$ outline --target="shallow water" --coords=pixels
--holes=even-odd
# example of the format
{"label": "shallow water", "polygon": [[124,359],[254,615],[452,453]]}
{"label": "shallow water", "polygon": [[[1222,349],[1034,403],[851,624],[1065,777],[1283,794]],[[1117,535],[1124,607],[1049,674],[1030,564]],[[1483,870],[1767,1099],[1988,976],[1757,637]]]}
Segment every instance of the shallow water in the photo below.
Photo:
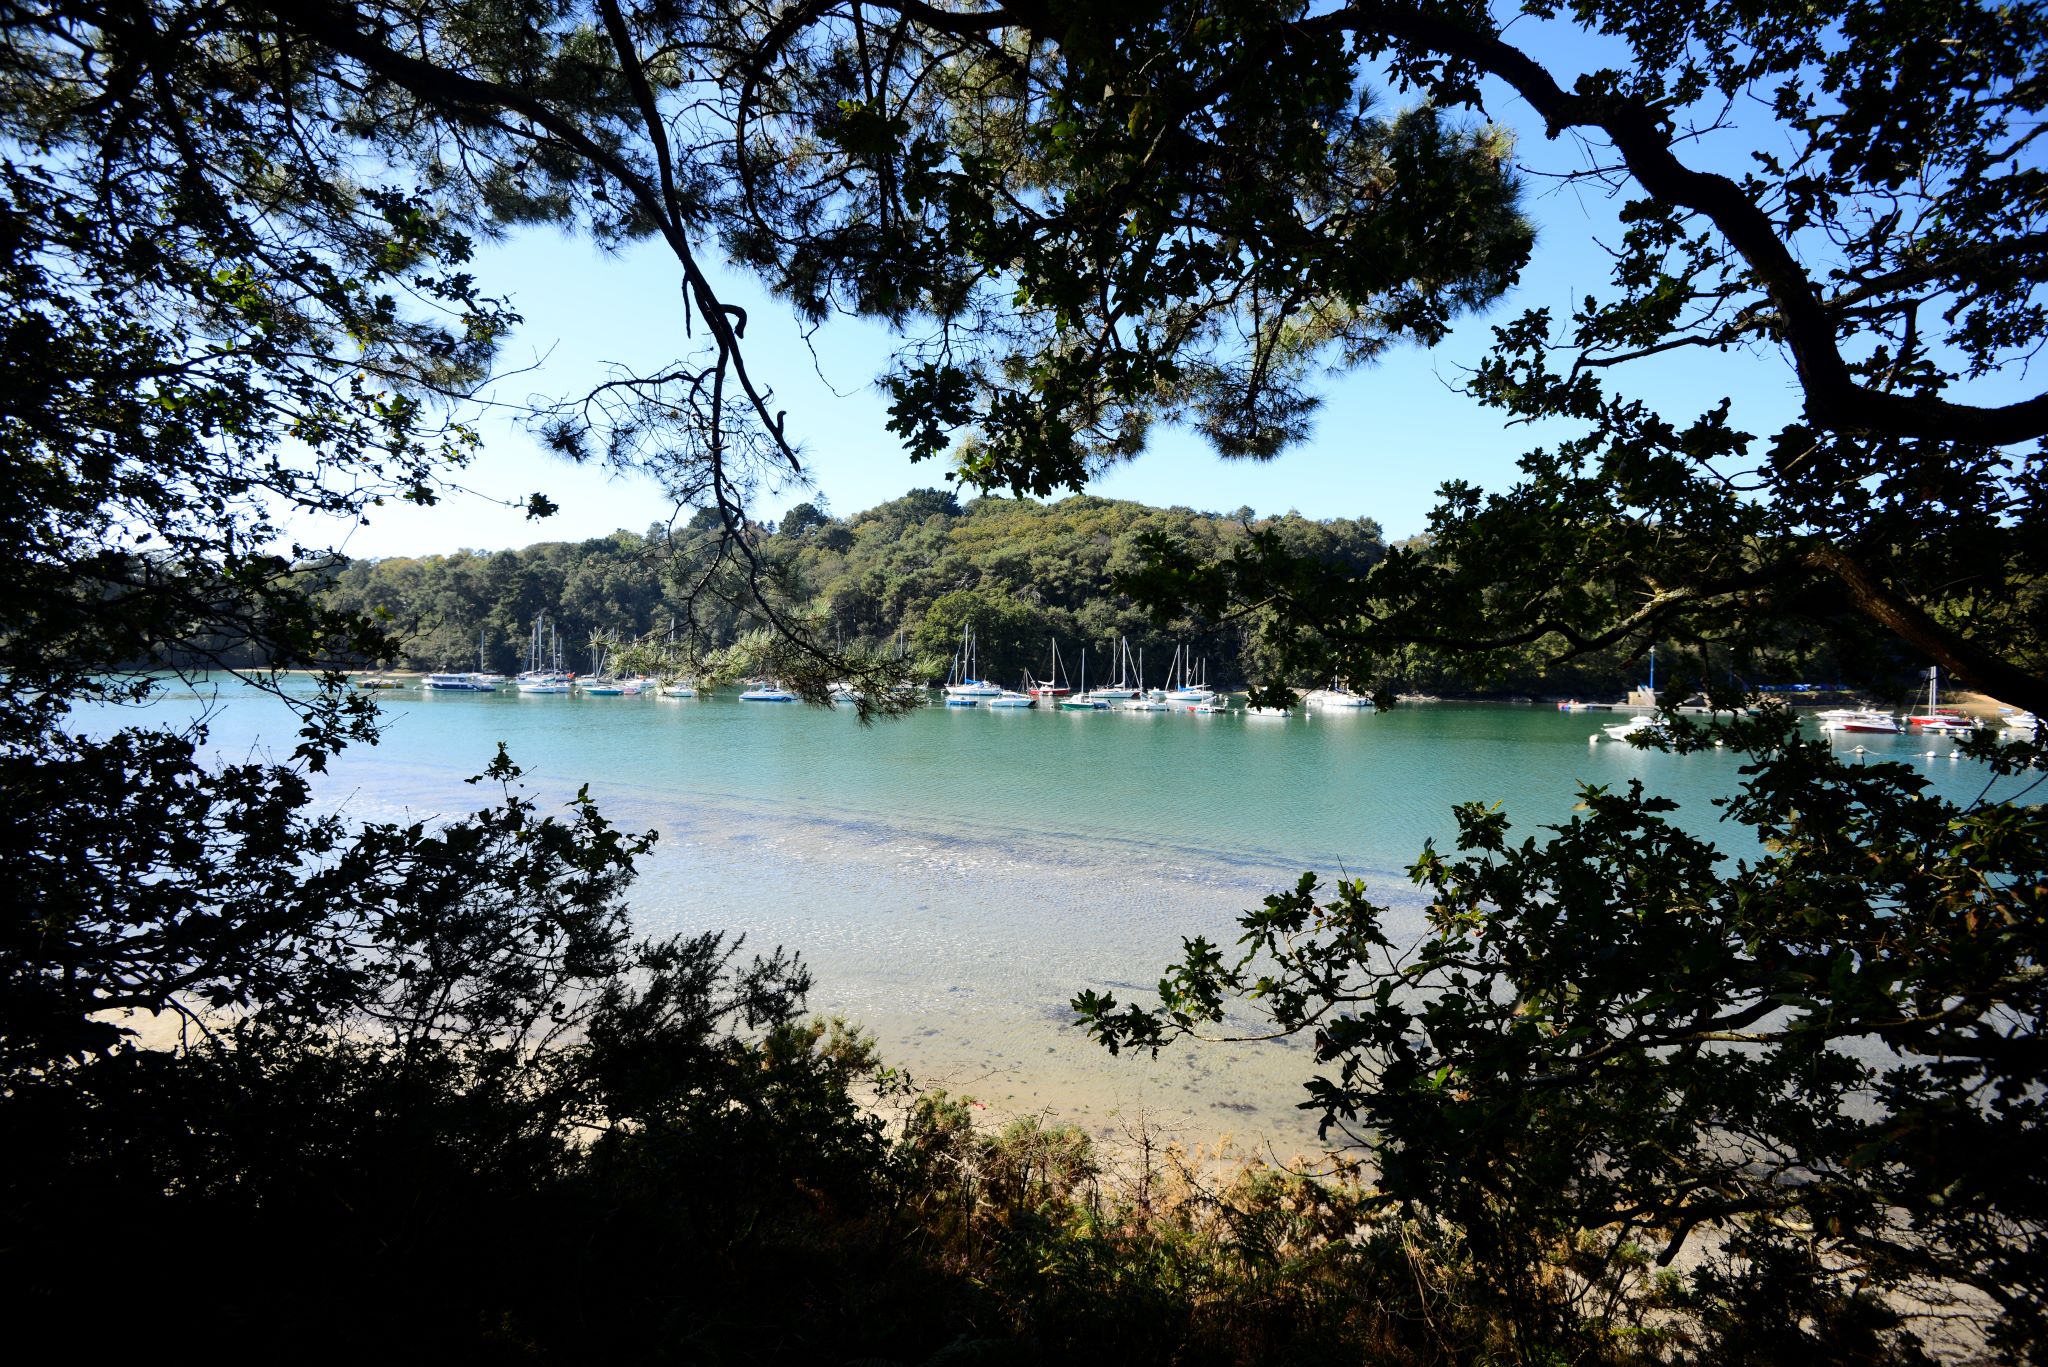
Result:
{"label": "shallow water", "polygon": [[[1610,716],[1529,707],[1424,705],[1379,713],[1260,721],[1243,717],[933,708],[864,730],[848,712],[712,699],[385,694],[385,742],[341,756],[321,793],[361,818],[454,815],[483,800],[462,779],[481,770],[502,740],[539,796],[563,801],[585,783],[617,823],[662,834],[631,899],[645,933],[723,929],[799,950],[818,976],[813,1007],[859,1020],[917,1080],[974,1095],[996,1116],[1040,1111],[1111,1135],[1142,1122],[1199,1143],[1226,1134],[1288,1154],[1314,1147],[1313,1128],[1293,1106],[1312,1065],[1305,1047],[1290,1043],[1173,1049],[1159,1059],[1109,1058],[1072,1028],[1066,1002],[1083,986],[1142,996],[1187,935],[1230,941],[1236,913],[1308,870],[1365,877],[1402,934],[1418,927],[1418,899],[1404,872],[1429,837],[1449,844],[1454,801],[1502,802],[1519,830],[1568,819],[1579,783],[1643,784],[1680,802],[1687,827],[1715,835],[1713,799],[1733,789],[1739,760],[1724,754],[1677,756],[1588,740]],[[230,682],[176,690],[136,718],[160,725],[210,709],[209,748],[228,760],[292,747],[295,725],[277,701]],[[1983,790],[1981,770],[1947,759],[1948,741],[1861,736],[1869,758],[1910,758],[1946,796],[1966,800]]]}

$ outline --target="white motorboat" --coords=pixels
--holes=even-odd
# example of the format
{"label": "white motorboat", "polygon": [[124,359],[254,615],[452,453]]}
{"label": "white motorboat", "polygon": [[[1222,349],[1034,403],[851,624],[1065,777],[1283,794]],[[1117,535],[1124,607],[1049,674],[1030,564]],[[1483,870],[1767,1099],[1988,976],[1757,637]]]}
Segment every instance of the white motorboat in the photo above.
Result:
{"label": "white motorboat", "polygon": [[484,680],[474,673],[436,673],[425,676],[424,683],[427,690],[435,692],[495,692],[495,684]]}
{"label": "white motorboat", "polygon": [[1668,738],[1668,727],[1656,717],[1645,715],[1638,715],[1624,722],[1611,723],[1602,727],[1602,733],[1609,740],[1626,743],[1639,736],[1654,739]]}
{"label": "white motorboat", "polygon": [[1373,702],[1369,696],[1355,693],[1334,678],[1329,688],[1312,690],[1304,697],[1304,705],[1313,710],[1340,711],[1359,711],[1373,708]]}
{"label": "white motorboat", "polygon": [[1261,706],[1246,707],[1243,714],[1248,719],[1277,720],[1288,720],[1292,714],[1289,708]]}
{"label": "white motorboat", "polygon": [[659,690],[660,696],[670,698],[687,699],[696,697],[696,688],[688,682],[677,680],[662,685]]}
{"label": "white motorboat", "polygon": [[1897,718],[1887,711],[1871,708],[1828,709],[1817,714],[1816,719],[1820,729],[1823,733],[1836,732],[1863,734],[1899,734],[1901,729]]}
{"label": "white motorboat", "polygon": [[797,695],[772,682],[752,686],[738,695],[741,702],[789,703],[799,701]]}
{"label": "white motorboat", "polygon": [[463,673],[446,672],[426,675],[424,683],[428,690],[440,692],[494,692],[504,677],[487,671],[486,634],[480,630],[478,645],[479,670]]}

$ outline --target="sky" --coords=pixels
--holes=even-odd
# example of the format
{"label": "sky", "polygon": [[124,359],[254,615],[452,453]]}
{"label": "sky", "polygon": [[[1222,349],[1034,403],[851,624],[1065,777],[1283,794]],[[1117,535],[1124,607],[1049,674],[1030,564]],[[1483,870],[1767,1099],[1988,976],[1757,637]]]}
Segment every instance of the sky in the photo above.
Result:
{"label": "sky", "polygon": [[[1088,493],[1161,505],[1375,519],[1393,540],[1423,531],[1439,484],[1453,477],[1498,489],[1512,482],[1518,455],[1560,434],[1513,426],[1458,392],[1461,375],[1484,355],[1493,326],[1539,304],[1564,318],[1575,299],[1604,290],[1607,264],[1600,243],[1618,238],[1615,205],[1596,186],[1563,184],[1543,174],[1583,168],[1586,152],[1573,141],[1550,142],[1520,99],[1501,89],[1488,100],[1491,115],[1519,132],[1526,212],[1538,228],[1537,248],[1521,282],[1484,314],[1468,317],[1434,350],[1404,344],[1370,367],[1327,378],[1312,437],[1270,462],[1223,461],[1192,435],[1160,427],[1149,451],[1093,482]],[[494,397],[503,405],[576,393],[622,365],[646,372],[687,353],[676,263],[658,243],[607,256],[585,239],[539,228],[481,249],[473,268],[489,292],[508,294],[525,320],[504,350]],[[794,319],[749,279],[724,272],[720,292],[749,311],[748,365],[772,386],[814,483],[766,491],[754,515],[770,521],[796,502],[821,496],[842,516],[944,479],[944,462],[912,463],[885,427],[886,402],[873,385],[895,343],[886,330],[850,319],[829,322],[807,346]],[[501,409],[483,418],[484,452],[459,482],[476,493],[452,496],[434,509],[380,508],[341,548],[359,558],[492,549],[642,530],[672,513],[653,482],[568,464],[548,454]],[[1796,413],[1789,363],[1777,355],[1695,353],[1631,368],[1628,391],[1685,420],[1733,394],[1738,426],[1765,432]],[[543,522],[529,521],[518,507],[535,489],[548,493],[561,511]],[[1543,53],[1554,69],[1586,66],[1593,54],[1581,48]]]}

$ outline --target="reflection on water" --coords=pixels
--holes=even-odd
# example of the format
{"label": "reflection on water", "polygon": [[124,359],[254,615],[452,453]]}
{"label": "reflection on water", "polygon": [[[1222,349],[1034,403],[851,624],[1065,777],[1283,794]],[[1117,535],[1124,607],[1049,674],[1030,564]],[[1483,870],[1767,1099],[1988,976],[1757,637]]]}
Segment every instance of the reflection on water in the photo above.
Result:
{"label": "reflection on water", "polygon": [[[1586,740],[1605,719],[1530,708],[1438,706],[1262,725],[1242,718],[936,709],[865,730],[843,713],[710,702],[499,695],[384,699],[390,722],[385,745],[344,755],[322,791],[360,818],[454,814],[481,800],[464,783],[504,741],[545,801],[566,799],[584,781],[619,825],[662,833],[633,893],[635,921],[648,934],[721,929],[800,950],[818,977],[813,1006],[861,1021],[918,1080],[980,1097],[996,1115],[1043,1111],[1109,1133],[1142,1117],[1200,1143],[1227,1131],[1289,1153],[1313,1147],[1313,1124],[1294,1107],[1313,1062],[1295,1043],[1172,1049],[1158,1060],[1107,1057],[1071,1027],[1065,1004],[1083,986],[1142,996],[1188,935],[1232,942],[1235,915],[1307,869],[1365,875],[1400,937],[1417,931],[1419,900],[1402,873],[1428,838],[1449,842],[1453,801],[1501,801],[1521,830],[1568,819],[1578,783],[1636,780],[1681,802],[1690,829],[1725,836],[1710,802],[1738,781],[1733,755],[1675,756]],[[230,759],[294,743],[283,709],[259,695],[230,693],[212,728],[212,748]],[[1967,800],[1984,786],[1971,764],[1947,761],[1948,741],[1865,736],[1866,758],[1908,758],[1947,795]],[[144,714],[163,722],[195,708],[184,696]]]}

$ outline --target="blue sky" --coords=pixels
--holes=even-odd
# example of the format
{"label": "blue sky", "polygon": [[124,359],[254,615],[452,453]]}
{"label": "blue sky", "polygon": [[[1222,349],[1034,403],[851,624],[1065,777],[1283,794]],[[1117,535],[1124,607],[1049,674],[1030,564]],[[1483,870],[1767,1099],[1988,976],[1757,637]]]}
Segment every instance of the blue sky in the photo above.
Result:
{"label": "blue sky", "polygon": [[[1226,462],[1184,433],[1162,428],[1150,451],[1095,482],[1090,493],[1220,511],[1247,505],[1265,514],[1293,509],[1312,517],[1373,517],[1392,538],[1422,530],[1438,484],[1451,477],[1497,488],[1512,482],[1516,457],[1551,434],[1510,427],[1456,391],[1460,375],[1486,351],[1492,325],[1536,304],[1564,317],[1575,299],[1605,290],[1606,262],[1598,243],[1618,237],[1613,208],[1596,185],[1564,185],[1539,175],[1525,180],[1525,209],[1539,228],[1535,258],[1519,286],[1486,314],[1466,319],[1438,348],[1402,347],[1369,368],[1329,378],[1312,438],[1270,463]],[[607,257],[583,239],[539,229],[481,250],[474,269],[492,292],[509,294],[527,321],[509,343],[497,397],[507,402],[568,394],[605,377],[608,363],[648,371],[686,353],[675,264],[658,244]],[[748,279],[725,276],[727,297],[749,309],[749,364],[774,387],[816,486],[790,487],[761,498],[756,515],[772,519],[793,502],[823,494],[840,514],[858,511],[916,486],[942,483],[942,463],[912,464],[885,428],[885,403],[872,384],[893,344],[886,330],[845,319],[826,325],[807,349],[793,320]],[[554,459],[505,417],[485,419],[486,451],[461,481],[481,494],[521,502],[528,491],[545,490],[561,507],[559,515],[538,524],[483,497],[454,496],[435,509],[385,508],[346,540],[347,553],[363,557],[495,548],[641,529],[670,513],[654,485]],[[1777,355],[1684,353],[1677,359],[1632,367],[1627,389],[1682,421],[1733,395],[1737,424],[1765,432],[1796,412],[1789,364]],[[1519,131],[1521,161],[1539,171],[1582,170],[1586,154],[1574,141],[1548,142],[1521,102],[1503,91],[1492,103],[1493,116]],[[1581,51],[1551,55],[1554,65],[1584,65]]]}

